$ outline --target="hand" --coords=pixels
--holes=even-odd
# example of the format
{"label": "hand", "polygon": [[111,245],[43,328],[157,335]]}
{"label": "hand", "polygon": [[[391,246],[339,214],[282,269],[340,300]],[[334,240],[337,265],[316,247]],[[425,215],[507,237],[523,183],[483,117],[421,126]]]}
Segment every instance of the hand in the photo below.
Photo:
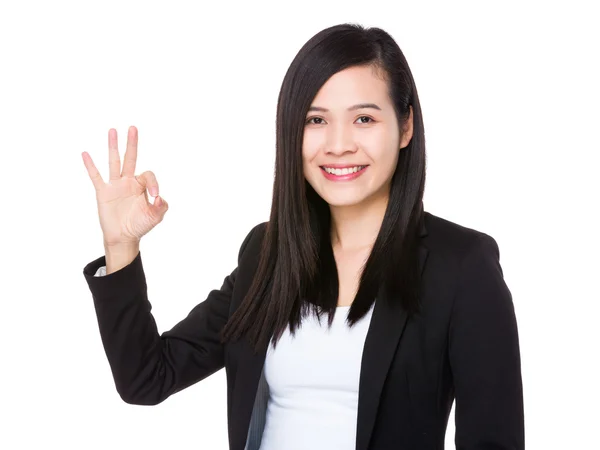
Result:
{"label": "hand", "polygon": [[[108,134],[110,179],[108,183],[104,182],[93,162],[91,156],[86,152],[82,153],[83,160],[96,191],[96,197],[101,228],[104,236],[104,247],[139,244],[142,237],[161,222],[168,208],[168,204],[158,195],[158,184],[155,176],[151,171],[147,171],[138,176],[134,176],[137,154],[138,130],[132,125],[128,131],[127,148],[125,153],[122,172],[117,142],[117,133],[115,129],[110,129]],[[148,192],[156,198],[153,205],[148,200]]]}

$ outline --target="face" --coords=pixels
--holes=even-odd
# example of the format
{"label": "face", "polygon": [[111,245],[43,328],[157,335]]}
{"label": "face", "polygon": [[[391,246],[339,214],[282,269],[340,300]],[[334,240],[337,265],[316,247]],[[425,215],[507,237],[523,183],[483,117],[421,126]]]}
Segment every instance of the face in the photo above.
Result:
{"label": "face", "polygon": [[412,107],[405,134],[401,141],[398,121],[388,91],[387,83],[370,67],[351,67],[333,75],[318,91],[307,114],[302,147],[304,176],[317,193],[331,206],[353,206],[381,200],[387,200],[391,179],[394,173],[400,151],[409,143],[412,136]]}

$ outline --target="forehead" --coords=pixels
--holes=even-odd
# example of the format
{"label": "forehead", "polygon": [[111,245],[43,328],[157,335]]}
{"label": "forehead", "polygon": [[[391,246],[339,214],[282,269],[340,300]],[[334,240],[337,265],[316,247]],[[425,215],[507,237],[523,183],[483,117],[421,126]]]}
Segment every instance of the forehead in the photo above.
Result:
{"label": "forehead", "polygon": [[369,102],[388,105],[390,102],[387,82],[382,78],[381,73],[371,66],[360,66],[358,67],[351,67],[336,73],[328,79],[317,93],[312,103],[314,106],[329,107],[334,107],[339,106],[340,108],[361,102]]}

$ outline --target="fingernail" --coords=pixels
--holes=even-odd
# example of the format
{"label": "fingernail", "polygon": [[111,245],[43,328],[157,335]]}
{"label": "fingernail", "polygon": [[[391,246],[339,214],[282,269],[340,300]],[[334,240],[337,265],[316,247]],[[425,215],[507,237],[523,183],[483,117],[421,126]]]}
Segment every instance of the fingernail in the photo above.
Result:
{"label": "fingernail", "polygon": [[157,197],[155,202],[156,206],[160,206],[159,207],[163,204],[162,203],[161,197]]}
{"label": "fingernail", "polygon": [[158,193],[158,190],[156,186],[154,186],[150,188],[150,194],[154,197],[156,197]]}

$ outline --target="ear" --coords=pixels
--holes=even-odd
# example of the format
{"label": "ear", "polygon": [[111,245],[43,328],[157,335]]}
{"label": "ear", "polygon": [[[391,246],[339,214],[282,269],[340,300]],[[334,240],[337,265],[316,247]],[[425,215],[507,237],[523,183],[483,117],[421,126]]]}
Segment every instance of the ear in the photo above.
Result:
{"label": "ear", "polygon": [[413,112],[412,105],[409,105],[409,116],[405,124],[401,138],[400,149],[405,148],[410,142],[412,138],[413,134]]}

